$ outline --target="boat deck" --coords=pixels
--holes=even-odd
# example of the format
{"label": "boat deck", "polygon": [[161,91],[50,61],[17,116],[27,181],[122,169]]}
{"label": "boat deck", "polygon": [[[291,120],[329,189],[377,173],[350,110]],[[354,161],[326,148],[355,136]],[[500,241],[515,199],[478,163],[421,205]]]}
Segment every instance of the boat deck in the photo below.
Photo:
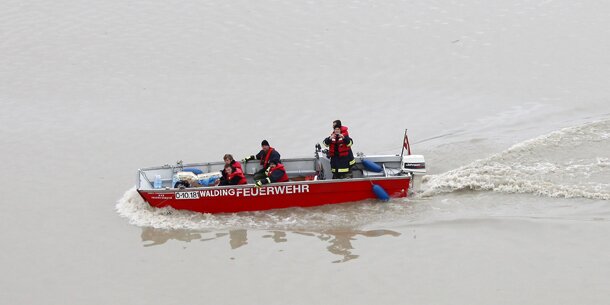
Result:
{"label": "boat deck", "polygon": [[[172,180],[174,174],[188,168],[195,168],[200,170],[204,173],[220,172],[224,167],[225,162],[217,162],[182,164],[180,162],[175,165],[166,165],[158,167],[151,167],[138,170],[137,187],[140,190],[154,190],[153,183],[156,175],[160,175],[162,183],[161,189],[173,189]],[[352,168],[353,179],[361,179],[380,178],[405,175],[401,170],[401,160],[399,155],[375,155],[377,156],[356,157],[356,163]],[[282,162],[291,181],[319,180],[331,180],[332,176],[329,159],[325,157],[318,158],[300,158],[282,159]],[[261,168],[258,159],[241,164],[249,184],[254,184],[253,174]],[[376,172],[368,170],[361,161],[365,159],[374,162],[383,168],[381,172]]]}

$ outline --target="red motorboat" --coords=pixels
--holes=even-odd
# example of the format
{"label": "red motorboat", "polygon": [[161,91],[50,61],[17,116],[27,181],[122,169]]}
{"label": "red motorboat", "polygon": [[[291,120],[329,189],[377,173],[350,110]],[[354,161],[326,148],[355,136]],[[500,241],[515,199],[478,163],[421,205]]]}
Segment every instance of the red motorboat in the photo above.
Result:
{"label": "red motorboat", "polygon": [[[138,170],[137,190],[147,203],[156,208],[168,207],[205,213],[228,213],[299,207],[309,207],[330,204],[344,203],[377,198],[382,199],[406,197],[411,187],[419,183],[421,175],[425,174],[425,161],[422,155],[411,155],[406,132],[403,152],[407,150],[407,155],[365,155],[358,153],[356,157],[356,163],[352,169],[353,179],[332,179],[330,160],[320,146],[316,144],[315,157],[286,159],[281,160],[291,181],[264,185],[259,188],[255,187],[252,176],[259,168],[259,162],[250,162],[242,164],[249,184],[232,186],[213,186],[210,180],[224,167],[224,162],[217,162],[190,164],[183,164],[179,161],[176,165],[146,168]],[[174,188],[180,174],[186,171],[203,173],[198,175],[202,186]]]}

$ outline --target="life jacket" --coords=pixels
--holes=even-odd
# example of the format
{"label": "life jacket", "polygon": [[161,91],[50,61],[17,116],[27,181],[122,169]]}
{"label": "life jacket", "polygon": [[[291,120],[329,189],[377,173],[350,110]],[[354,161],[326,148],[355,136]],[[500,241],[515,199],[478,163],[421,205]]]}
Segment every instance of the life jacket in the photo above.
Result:
{"label": "life jacket", "polygon": [[344,137],[343,139],[339,139],[333,136],[329,145],[329,156],[331,157],[336,156],[337,147],[338,145],[338,156],[340,157],[344,157],[349,155],[350,147],[346,144],[350,144],[344,142]]}
{"label": "life jacket", "polygon": [[271,155],[271,154],[274,150],[274,148],[272,147],[270,147],[265,156],[263,157],[265,158],[261,158],[260,165],[262,165],[264,169],[265,168],[267,167],[269,163],[269,159]]}
{"label": "life jacket", "polygon": [[227,178],[228,181],[231,181],[237,176],[241,178],[237,184],[239,185],[243,184],[247,184],[247,180],[241,169],[242,168],[235,168],[235,169]]}
{"label": "life jacket", "polygon": [[232,162],[231,160],[231,165],[234,169],[238,169],[243,172],[243,171],[242,167],[240,163],[234,160]]}
{"label": "life jacket", "polygon": [[283,164],[278,164],[274,167],[269,169],[271,170],[268,171],[268,177],[271,177],[273,172],[279,170],[284,173],[283,174],[276,182],[288,182],[289,180],[289,178],[286,172]]}
{"label": "life jacket", "polygon": [[345,138],[345,136],[349,136],[348,127],[346,126],[342,126],[340,127],[341,129],[341,133]]}

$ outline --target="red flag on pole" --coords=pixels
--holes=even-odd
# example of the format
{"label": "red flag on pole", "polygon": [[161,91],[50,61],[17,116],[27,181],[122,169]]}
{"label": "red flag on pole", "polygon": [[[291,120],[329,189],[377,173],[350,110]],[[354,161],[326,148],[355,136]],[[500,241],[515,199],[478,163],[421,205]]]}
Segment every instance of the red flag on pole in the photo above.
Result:
{"label": "red flag on pole", "polygon": [[410,146],[407,134],[407,130],[405,128],[405,132],[403,142],[403,148],[401,152],[401,158],[404,153],[404,151],[406,148],[408,156],[409,155],[411,155]]}
{"label": "red flag on pole", "polygon": [[406,148],[409,156],[410,154],[411,156],[410,146],[407,134],[406,133],[405,131],[404,146],[404,148]]}

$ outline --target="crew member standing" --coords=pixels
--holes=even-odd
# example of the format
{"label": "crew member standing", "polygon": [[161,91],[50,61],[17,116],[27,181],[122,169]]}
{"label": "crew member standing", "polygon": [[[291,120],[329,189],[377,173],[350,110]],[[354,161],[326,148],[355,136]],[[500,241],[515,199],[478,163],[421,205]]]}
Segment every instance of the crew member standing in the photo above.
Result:
{"label": "crew member standing", "polygon": [[[333,121],[333,130],[337,127],[339,127],[341,130],[341,134],[345,137],[349,137],[349,134],[348,127],[343,125],[342,124],[341,120],[337,120],[339,119]],[[349,155],[351,159],[355,159],[354,158],[353,152],[350,146],[349,151]]]}
{"label": "crew member standing", "polygon": [[339,179],[352,178],[351,167],[356,163],[352,153],[350,155],[351,148],[353,141],[350,137],[342,134],[341,127],[336,125],[331,135],[324,140],[324,144],[330,149],[328,153],[331,160],[331,170],[333,174],[333,179]]}

